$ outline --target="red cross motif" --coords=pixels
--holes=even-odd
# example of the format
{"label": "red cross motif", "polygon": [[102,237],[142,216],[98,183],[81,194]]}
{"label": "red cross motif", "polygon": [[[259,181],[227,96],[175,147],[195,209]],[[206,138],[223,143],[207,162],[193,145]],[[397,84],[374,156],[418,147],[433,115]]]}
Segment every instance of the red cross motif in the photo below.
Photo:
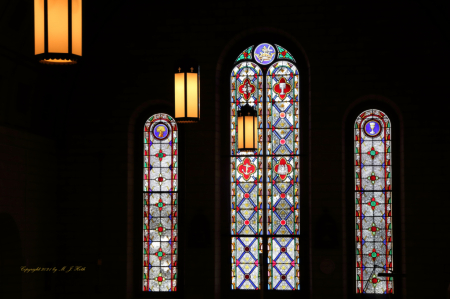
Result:
{"label": "red cross motif", "polygon": [[163,257],[163,256],[167,255],[163,252],[162,253],[162,249],[160,247],[159,249],[155,254],[156,257],[161,261]]}
{"label": "red cross motif", "polygon": [[285,158],[281,158],[280,162],[279,163],[275,165],[274,170],[280,177],[281,180],[284,180],[287,176],[288,174],[292,172],[292,166],[289,164],[287,162]]}
{"label": "red cross motif", "polygon": [[367,255],[373,259],[373,261],[377,260],[375,259],[381,255],[375,251],[377,250],[374,248],[372,252]]}
{"label": "red cross motif", "polygon": [[256,88],[247,77],[239,87],[238,89],[241,94],[243,94],[244,99],[247,100],[251,97],[251,95],[255,92]]}
{"label": "red cross motif", "polygon": [[158,199],[160,200],[154,205],[161,211],[162,211],[162,209],[166,204],[162,202],[162,199]]}
{"label": "red cross motif", "polygon": [[274,90],[279,96],[283,101],[287,95],[292,89],[291,85],[288,83],[284,77],[282,77],[276,85],[275,83]]}
{"label": "red cross motif", "polygon": [[245,158],[243,162],[239,165],[238,166],[238,172],[243,175],[244,180],[249,180],[252,174],[255,173],[256,169],[256,168],[251,162],[249,158]]}
{"label": "red cross motif", "polygon": [[367,152],[368,156],[369,154],[373,160],[375,156],[379,154],[380,153],[373,148],[375,147],[372,147],[370,151]]}
{"label": "red cross motif", "polygon": [[159,158],[160,161],[162,161],[162,158],[166,157],[166,154],[161,151],[163,150],[160,150],[155,156],[155,157]]}

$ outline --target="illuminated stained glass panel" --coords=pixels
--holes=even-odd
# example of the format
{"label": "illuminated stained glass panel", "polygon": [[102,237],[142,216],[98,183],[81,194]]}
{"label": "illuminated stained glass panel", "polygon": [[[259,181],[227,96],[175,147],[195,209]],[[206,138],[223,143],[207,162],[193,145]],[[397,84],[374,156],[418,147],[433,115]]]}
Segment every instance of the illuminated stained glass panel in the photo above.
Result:
{"label": "illuminated stained glass panel", "polygon": [[260,274],[259,263],[262,252],[262,238],[254,237],[242,236],[240,237],[232,237],[232,289],[249,290],[256,290],[260,289]]}
{"label": "illuminated stained glass panel", "polygon": [[384,294],[393,293],[393,278],[377,276],[381,273],[387,273],[393,270],[392,241],[392,223],[391,144],[391,123],[388,117],[381,111],[375,109],[371,109],[363,112],[357,117],[354,130],[355,144],[355,192],[356,214],[356,293]]}
{"label": "illuminated stained glass panel", "polygon": [[253,46],[250,46],[250,47],[243,51],[238,57],[235,62],[238,62],[242,60],[251,60],[252,58],[252,52]]}
{"label": "illuminated stained glass panel", "polygon": [[177,220],[177,200],[178,138],[177,124],[173,118],[166,114],[160,113],[150,117],[144,125],[144,152],[143,185],[143,261],[143,291],[164,292],[177,291],[177,237],[178,233]]}
{"label": "illuminated stained glass panel", "polygon": [[266,166],[267,176],[267,234],[272,237],[269,241],[268,264],[269,268],[268,288],[276,290],[295,290],[300,288],[299,275],[299,236],[300,232],[299,223],[299,121],[299,71],[291,62],[285,61],[273,63],[268,70],[266,78],[267,96],[266,102],[267,118],[267,162]]}
{"label": "illuminated stained glass panel", "polygon": [[287,59],[291,60],[295,62],[295,60],[292,55],[291,55],[289,51],[288,51],[284,48],[278,45],[276,45],[278,53],[278,58],[283,59]]}
{"label": "illuminated stained glass panel", "polygon": [[[262,43],[255,47],[251,46],[239,55],[231,74],[230,90],[231,94],[231,133],[230,163],[231,169],[231,254],[231,288],[235,290],[300,290],[299,250],[300,252],[299,186],[299,73],[294,64],[295,60],[289,52],[281,46]],[[257,111],[257,147],[253,152],[241,152],[238,148],[238,112],[247,103]]]}
{"label": "illuminated stained glass panel", "polygon": [[[262,234],[262,160],[260,156],[262,152],[262,106],[261,102],[262,94],[262,71],[254,62],[244,62],[237,65],[233,70],[231,76],[231,175],[231,228],[232,242],[232,289],[260,289],[259,253],[261,240],[255,236]],[[237,112],[246,104],[256,108],[258,112],[258,148],[254,153],[240,152],[237,145],[238,132],[237,127]]]}

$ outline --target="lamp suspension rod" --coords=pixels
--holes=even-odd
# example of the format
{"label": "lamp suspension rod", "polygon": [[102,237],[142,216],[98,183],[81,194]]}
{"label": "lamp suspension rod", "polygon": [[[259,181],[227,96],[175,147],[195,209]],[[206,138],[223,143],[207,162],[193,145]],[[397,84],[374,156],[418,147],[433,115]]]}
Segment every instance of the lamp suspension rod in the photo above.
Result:
{"label": "lamp suspension rod", "polygon": [[44,3],[44,52],[46,55],[48,52],[48,0],[45,0]]}
{"label": "lamp suspension rod", "polygon": [[68,20],[68,51],[69,55],[72,54],[72,0],[68,0],[68,15],[69,13]]}
{"label": "lamp suspension rod", "polygon": [[188,103],[187,96],[187,87],[188,89],[187,82],[187,74],[185,70],[183,70],[184,72],[183,77],[184,75],[184,101],[185,113],[184,117],[186,118],[188,117],[187,112],[187,107]]}

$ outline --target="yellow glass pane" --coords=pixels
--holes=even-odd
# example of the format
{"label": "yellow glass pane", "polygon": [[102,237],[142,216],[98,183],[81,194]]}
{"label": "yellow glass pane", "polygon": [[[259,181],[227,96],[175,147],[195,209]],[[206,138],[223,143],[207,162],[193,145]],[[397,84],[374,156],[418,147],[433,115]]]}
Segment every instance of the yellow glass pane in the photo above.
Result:
{"label": "yellow glass pane", "polygon": [[187,112],[187,117],[198,117],[198,86],[197,73],[187,73],[187,103],[188,107]]}
{"label": "yellow glass pane", "polygon": [[35,20],[34,24],[35,30],[35,55],[40,54],[45,52],[45,38],[44,31],[45,27],[44,22],[44,0],[34,0],[34,16]]}
{"label": "yellow glass pane", "polygon": [[180,118],[185,117],[185,109],[184,94],[185,96],[184,89],[184,73],[175,73],[175,118]]}
{"label": "yellow glass pane", "polygon": [[77,55],[82,56],[82,0],[72,0],[72,53]]}
{"label": "yellow glass pane", "polygon": [[51,53],[68,53],[68,0],[48,0],[48,51]]}
{"label": "yellow glass pane", "polygon": [[243,117],[238,117],[238,148],[243,148],[244,146],[244,140],[243,135],[244,137],[244,132],[243,127],[244,129],[243,121]]}
{"label": "yellow glass pane", "polygon": [[248,148],[254,148],[254,136],[253,132],[255,131],[254,128],[254,117],[252,116],[245,116],[245,147]]}

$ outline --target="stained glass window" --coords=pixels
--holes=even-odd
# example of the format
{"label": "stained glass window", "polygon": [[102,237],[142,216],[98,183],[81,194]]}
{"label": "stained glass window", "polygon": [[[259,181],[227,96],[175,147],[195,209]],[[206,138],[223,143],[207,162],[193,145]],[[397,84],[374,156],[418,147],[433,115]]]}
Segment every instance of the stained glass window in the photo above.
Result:
{"label": "stained glass window", "polygon": [[[299,71],[292,62],[277,59],[276,48],[269,44],[260,44],[255,48],[253,60],[237,63],[231,72],[231,146],[230,150],[231,174],[231,199],[232,289],[251,290],[267,289],[272,290],[300,290],[299,273],[299,103]],[[253,152],[241,152],[238,147],[237,111],[247,104],[255,108],[257,112],[258,132],[258,140],[257,149]],[[267,71],[263,72],[260,65],[271,64]]]}
{"label": "stained glass window", "polygon": [[178,185],[177,181],[178,147],[178,133],[176,121],[167,114],[160,113],[152,116],[146,121],[144,128],[144,163],[143,186],[143,212],[144,216],[143,227],[143,291],[164,292],[177,291],[177,237],[178,233],[177,220],[177,207]]}
{"label": "stained glass window", "polygon": [[354,128],[355,144],[355,192],[356,214],[356,293],[382,294],[393,293],[393,277],[379,277],[378,274],[391,272],[393,267],[392,242],[392,224],[391,143],[391,123],[388,117],[381,110],[371,109],[363,112],[357,117]]}

